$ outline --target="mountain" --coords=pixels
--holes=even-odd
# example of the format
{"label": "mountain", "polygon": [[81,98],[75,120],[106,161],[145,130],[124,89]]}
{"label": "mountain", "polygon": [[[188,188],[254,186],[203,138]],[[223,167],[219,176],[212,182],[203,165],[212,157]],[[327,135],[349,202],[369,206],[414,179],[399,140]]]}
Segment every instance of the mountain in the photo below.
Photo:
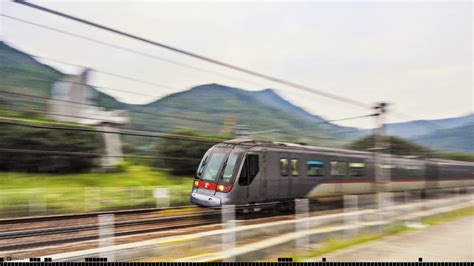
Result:
{"label": "mountain", "polygon": [[10,90],[14,89],[15,92],[24,93],[40,96],[49,97],[51,84],[64,76],[64,74],[57,70],[49,66],[39,62],[27,54],[13,48],[0,40],[0,74],[1,80],[0,85],[0,89],[5,90]]}
{"label": "mountain", "polygon": [[[364,130],[328,123],[321,117],[312,114],[284,99],[273,90],[250,91],[218,84],[204,84],[185,91],[172,94],[149,104],[137,105],[124,103],[107,94],[93,88],[95,103],[105,108],[128,110],[132,122],[125,126],[129,129],[168,132],[183,128],[188,128],[215,133],[229,131],[233,124],[247,125],[251,131],[279,130],[279,131],[255,136],[264,139],[304,143],[327,146],[341,146],[356,137],[370,134],[370,130]],[[49,98],[51,85],[56,81],[64,77],[63,73],[0,41],[0,92],[0,109],[8,110],[22,107],[18,98],[5,92],[22,93]],[[474,114],[461,117],[435,120],[424,120],[390,124],[387,125],[387,134],[409,139],[436,149],[474,152],[472,145],[472,126],[474,122]],[[153,149],[156,138],[126,137],[126,142],[143,151]],[[45,107],[45,98],[36,98],[35,101]]]}
{"label": "mountain", "polygon": [[458,127],[454,127],[446,129],[439,130],[425,135],[419,136],[413,139],[414,141],[418,143],[437,150],[448,151],[459,151],[463,152],[474,153],[474,122],[472,122]]}
{"label": "mountain", "polygon": [[398,123],[394,123],[386,125],[386,134],[411,140],[417,143],[436,150],[447,151],[453,151],[474,152],[474,134],[473,130],[474,122],[474,113],[463,116],[451,118],[430,120],[420,120]]}
{"label": "mountain", "polygon": [[404,138],[416,139],[424,135],[435,133],[435,131],[442,129],[446,129],[458,127],[472,123],[474,123],[474,113],[463,116],[451,118],[431,120],[420,120],[405,122],[388,124],[386,127],[387,134],[397,136]]}
{"label": "mountain", "polygon": [[[184,127],[188,125],[203,130],[219,131],[225,121],[232,121],[236,124],[248,125],[251,131],[260,131],[276,129],[281,131],[267,135],[281,139],[313,143],[322,142],[328,143],[328,139],[319,138],[331,138],[331,133],[319,124],[314,123],[315,118],[320,122],[325,121],[310,114],[286,101],[275,92],[268,89],[261,91],[249,91],[217,84],[206,84],[194,87],[189,90],[173,94],[149,104],[129,106],[130,111],[153,113],[154,120],[161,120],[159,116],[163,118],[176,116],[185,117],[187,121],[174,121],[175,123]],[[141,113],[135,117],[135,121],[145,118],[150,119],[152,118]],[[143,125],[145,130],[150,126]]]}
{"label": "mountain", "polygon": [[[270,89],[259,91],[249,91],[218,84],[205,84],[193,88],[189,90],[173,94],[148,104],[138,105],[123,103],[100,91],[94,89],[94,102],[103,107],[110,109],[123,109],[128,110],[132,122],[125,127],[132,129],[166,132],[182,128],[188,128],[215,133],[225,131],[229,132],[230,124],[242,124],[247,125],[250,131],[278,130],[271,133],[255,136],[259,138],[323,145],[340,145],[341,138],[332,136],[331,132],[346,129],[337,125],[325,124],[323,119],[309,113],[285,100],[274,91]],[[0,84],[0,90],[40,96],[49,97],[51,85],[66,75],[51,67],[43,64],[30,56],[0,41],[0,73],[2,77]],[[139,146],[150,148],[150,141],[139,140],[135,137],[127,137],[130,142]],[[13,99],[5,109],[16,108],[17,99]],[[39,98],[35,101],[46,102],[46,98]]]}

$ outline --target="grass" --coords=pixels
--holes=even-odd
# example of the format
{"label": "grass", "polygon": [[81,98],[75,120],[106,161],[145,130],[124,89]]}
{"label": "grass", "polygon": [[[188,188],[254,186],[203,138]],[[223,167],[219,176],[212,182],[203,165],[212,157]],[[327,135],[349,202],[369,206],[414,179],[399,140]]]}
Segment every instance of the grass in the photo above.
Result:
{"label": "grass", "polygon": [[168,188],[170,195],[170,204],[175,205],[183,205],[188,204],[188,198],[192,184],[192,179],[188,177],[174,177],[163,171],[159,171],[147,166],[139,165],[122,167],[123,171],[111,173],[58,174],[6,173],[0,173],[0,212],[1,216],[13,216],[34,214],[97,211],[156,206],[156,201],[153,197],[153,190],[158,187]]}
{"label": "grass", "polygon": [[423,220],[422,222],[427,225],[435,225],[452,220],[454,220],[465,216],[474,215],[474,207],[469,207],[471,208],[467,208],[458,210],[444,214],[442,214]]}
{"label": "grass", "polygon": [[291,256],[294,261],[300,261],[314,257],[318,257],[335,251],[347,248],[365,243],[372,241],[377,240],[389,235],[394,235],[413,230],[407,226],[399,225],[390,226],[383,231],[378,233],[369,233],[358,236],[352,238],[338,239],[329,239],[325,241],[315,249],[303,255],[296,253]]}
{"label": "grass", "polygon": [[[403,233],[415,230],[417,230],[403,225],[394,225],[387,227],[384,231],[377,233],[369,233],[354,237],[355,238],[339,239],[329,239],[325,241],[315,249],[303,255],[299,253],[295,253],[289,256],[293,258],[294,261],[300,261],[311,258],[317,257],[340,250],[373,241],[381,239],[388,236],[392,236]],[[462,209],[447,213],[438,215],[422,220],[421,223],[428,225],[435,225],[460,218],[465,216],[474,215],[474,207],[471,207]]]}

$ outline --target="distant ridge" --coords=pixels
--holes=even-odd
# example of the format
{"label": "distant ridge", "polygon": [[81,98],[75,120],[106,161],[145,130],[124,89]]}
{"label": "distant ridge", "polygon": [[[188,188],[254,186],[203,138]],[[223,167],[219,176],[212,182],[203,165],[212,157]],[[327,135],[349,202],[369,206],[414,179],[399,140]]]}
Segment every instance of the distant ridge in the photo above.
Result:
{"label": "distant ridge", "polygon": [[[254,131],[273,129],[278,129],[282,131],[261,136],[270,140],[276,139],[280,141],[338,147],[356,137],[370,134],[370,130],[362,130],[355,128],[341,126],[331,123],[325,123],[324,118],[310,113],[286,100],[272,89],[268,88],[258,91],[250,91],[214,83],[196,86],[188,90],[171,94],[148,104],[136,105],[121,102],[106,93],[96,89],[95,98],[97,104],[106,108],[128,110],[133,122],[127,127],[138,130],[172,131],[182,128],[193,128],[197,130],[212,132],[219,132],[225,119],[233,118],[238,124],[244,124]],[[424,120],[390,124],[387,125],[387,134],[409,139],[436,149],[451,151],[459,151],[474,152],[474,148],[472,144],[474,119],[474,113],[466,116],[426,121]],[[45,64],[39,62],[25,53],[0,40],[0,90],[12,90],[16,92],[48,97],[52,83],[62,78],[65,74]],[[128,142],[138,149],[147,150],[154,149],[154,140],[146,139],[129,138]],[[353,132],[348,134],[334,134],[337,132]],[[204,119],[211,123],[203,123]]]}

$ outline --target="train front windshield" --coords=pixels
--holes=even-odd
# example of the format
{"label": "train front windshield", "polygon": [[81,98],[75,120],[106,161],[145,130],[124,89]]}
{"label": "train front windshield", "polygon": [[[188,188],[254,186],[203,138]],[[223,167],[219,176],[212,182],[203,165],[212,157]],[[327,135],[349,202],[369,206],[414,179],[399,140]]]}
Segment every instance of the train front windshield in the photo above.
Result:
{"label": "train front windshield", "polygon": [[242,151],[234,149],[226,148],[215,148],[208,151],[204,156],[198,168],[196,175],[197,179],[213,182],[224,183],[232,183],[235,179],[236,172],[238,171],[238,166],[240,162],[241,164]]}

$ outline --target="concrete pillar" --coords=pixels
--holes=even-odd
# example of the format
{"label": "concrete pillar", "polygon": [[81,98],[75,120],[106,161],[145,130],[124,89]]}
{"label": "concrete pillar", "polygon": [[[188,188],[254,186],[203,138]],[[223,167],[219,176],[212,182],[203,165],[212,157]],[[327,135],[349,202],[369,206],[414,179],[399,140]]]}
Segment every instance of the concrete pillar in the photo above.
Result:
{"label": "concrete pillar", "polygon": [[[237,222],[235,219],[235,205],[223,205],[221,209],[222,224],[224,225],[224,229],[232,229],[237,226]],[[224,261],[227,262],[235,262],[235,257],[226,257],[228,252],[235,248],[236,236],[235,231],[230,231],[222,234],[222,251],[226,258]]]}
{"label": "concrete pillar", "polygon": [[102,166],[107,167],[113,166],[122,160],[123,153],[122,152],[121,136],[118,133],[120,132],[120,128],[118,126],[108,123],[104,123],[100,128],[100,130],[104,131],[112,133],[103,133],[104,142],[105,146],[105,152],[102,158]]}
{"label": "concrete pillar", "polygon": [[[354,212],[358,210],[359,200],[357,195],[344,195],[344,213],[350,214],[348,213]],[[344,216],[344,224],[347,225],[357,225],[359,222],[359,217],[356,215],[348,215]],[[358,234],[358,230],[357,228],[355,229],[351,229],[345,230],[344,235],[345,233],[345,237],[353,237],[357,235]]]}
{"label": "concrete pillar", "polygon": [[[114,245],[114,214],[102,214],[104,215],[99,215],[98,220],[99,228],[98,232],[99,238],[99,247],[101,248],[110,246]],[[100,257],[107,257],[107,261],[109,262],[113,262],[115,260],[115,256],[112,254],[108,254],[104,252],[104,253],[100,254]]]}
{"label": "concrete pillar", "polygon": [[[295,227],[295,231],[298,232],[309,230],[309,228],[310,228],[308,219],[304,219],[309,217],[309,200],[307,199],[295,199],[295,221],[296,219]],[[296,248],[301,250],[305,250],[309,249],[309,238],[308,236],[304,236],[304,237],[296,239],[295,244]]]}

